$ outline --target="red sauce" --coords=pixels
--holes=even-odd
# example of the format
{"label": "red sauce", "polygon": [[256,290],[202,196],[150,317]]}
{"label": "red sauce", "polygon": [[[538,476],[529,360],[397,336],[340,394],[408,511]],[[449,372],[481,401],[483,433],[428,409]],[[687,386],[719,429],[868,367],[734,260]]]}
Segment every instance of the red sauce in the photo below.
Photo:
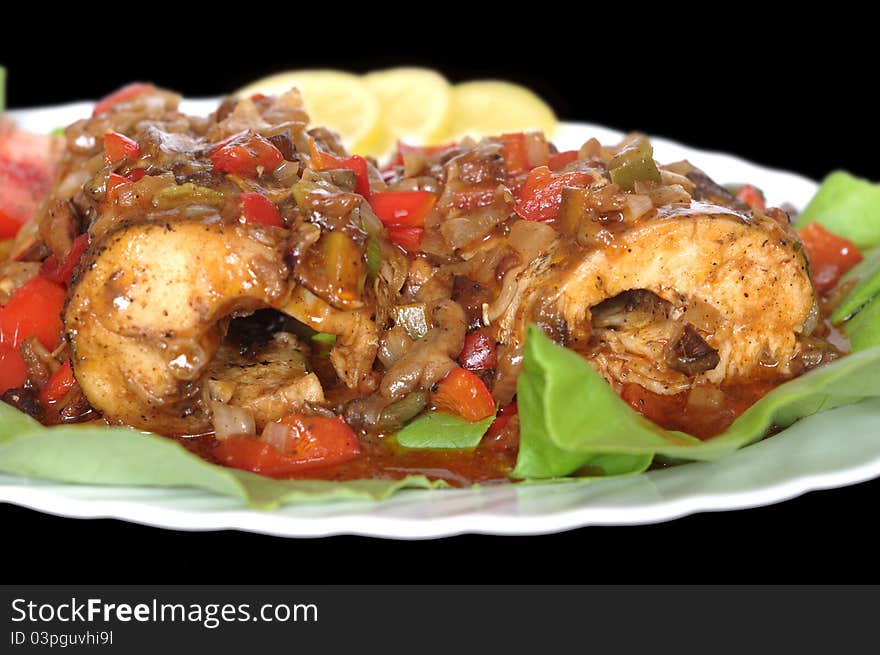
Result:
{"label": "red sauce", "polygon": [[625,384],[621,392],[621,397],[637,411],[663,428],[685,432],[702,440],[707,440],[722,433],[747,409],[775,387],[778,383],[756,382],[748,384],[722,388],[722,401],[716,406],[708,407],[704,406],[696,407],[688,403],[688,393],[667,396],[656,394],[636,384]]}
{"label": "red sauce", "polygon": [[[398,447],[389,438],[373,437],[362,437],[361,442],[361,454],[345,463],[300,474],[296,479],[318,479],[339,481],[361,479],[401,479],[411,475],[423,475],[433,480],[442,479],[454,486],[466,486],[472,483],[500,483],[509,481],[509,474],[515,464],[516,450],[512,448],[499,448],[497,440],[488,440],[473,450],[411,450]],[[182,445],[195,454],[211,462],[219,464],[213,452],[218,440],[212,435],[175,437]]]}

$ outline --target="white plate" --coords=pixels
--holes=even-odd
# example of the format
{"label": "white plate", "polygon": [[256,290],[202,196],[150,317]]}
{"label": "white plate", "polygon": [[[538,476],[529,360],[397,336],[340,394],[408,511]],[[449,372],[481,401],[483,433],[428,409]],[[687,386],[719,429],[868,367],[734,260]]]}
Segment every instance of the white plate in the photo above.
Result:
{"label": "white plate", "polygon": [[[88,518],[107,517],[175,529],[196,530],[234,529],[294,537],[354,534],[396,538],[428,538],[464,533],[531,534],[554,532],[585,526],[660,522],[695,512],[747,508],[778,502],[812,490],[849,485],[880,476],[880,401],[875,400],[809,417],[780,434],[713,463],[693,463],[628,478],[560,484],[509,485],[461,490],[406,490],[383,502],[334,502],[287,506],[269,513],[244,509],[238,501],[196,490],[72,485],[0,475],[0,500],[63,516]],[[803,207],[816,190],[815,182],[794,174],[767,169],[729,155],[700,151],[659,138],[652,140],[658,160],[668,162],[687,158],[720,183],[749,181],[765,190],[770,204],[790,203]],[[89,114],[92,105],[83,104],[10,112],[26,129],[45,132]],[[615,143],[622,134],[603,127],[566,122],[555,140],[561,149],[573,149],[592,136],[605,143]],[[183,110],[195,113],[209,112],[215,101],[187,101]]]}

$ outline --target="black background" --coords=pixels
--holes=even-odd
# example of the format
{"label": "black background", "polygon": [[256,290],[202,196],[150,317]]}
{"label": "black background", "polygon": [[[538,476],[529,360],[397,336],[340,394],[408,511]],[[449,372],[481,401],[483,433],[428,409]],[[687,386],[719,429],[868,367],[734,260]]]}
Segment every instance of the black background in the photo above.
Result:
{"label": "black background", "polygon": [[[276,70],[306,67],[345,68],[356,72],[400,64],[435,66],[454,81],[484,77],[505,77],[531,86],[553,104],[560,116],[670,137],[695,146],[731,152],[763,164],[796,171],[817,179],[837,167],[880,180],[875,42],[861,29],[859,15],[830,8],[817,15],[804,10],[775,20],[764,10],[741,5],[720,7],[665,6],[650,14],[631,5],[521,6],[483,11],[457,5],[401,8],[373,5],[347,8],[310,6],[311,18],[264,7],[228,9],[217,21],[181,16],[178,7],[146,8],[139,16],[78,24],[79,15],[52,16],[52,28],[37,20],[22,43],[0,42],[0,61],[9,69],[8,103],[16,108],[98,97],[133,79],[150,80],[192,96],[219,95]],[[16,563],[3,576],[21,581],[268,582],[309,583],[340,582],[705,582],[857,582],[877,579],[875,527],[880,481],[840,490],[819,492],[772,507],[729,513],[699,515],[656,526],[582,529],[558,535],[526,538],[461,537],[423,542],[400,542],[347,537],[315,540],[289,540],[237,533],[190,533],[166,531],[107,520],[79,521],[56,518],[2,504],[0,511],[6,551]]]}

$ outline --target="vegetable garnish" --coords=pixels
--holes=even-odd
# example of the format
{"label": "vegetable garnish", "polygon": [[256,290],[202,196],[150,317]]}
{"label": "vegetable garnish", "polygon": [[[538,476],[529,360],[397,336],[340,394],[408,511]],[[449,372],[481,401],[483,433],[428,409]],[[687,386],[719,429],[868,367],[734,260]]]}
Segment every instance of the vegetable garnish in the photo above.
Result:
{"label": "vegetable garnish", "polygon": [[354,172],[357,180],[355,192],[368,199],[371,193],[366,160],[356,155],[349,157],[339,157],[323,151],[317,145],[314,138],[309,138],[309,151],[313,166],[317,171],[346,169]]}
{"label": "vegetable garnish", "polygon": [[108,112],[118,105],[132,100],[138,97],[155,91],[156,87],[151,84],[141,83],[132,83],[110,94],[98,102],[93,109],[93,116],[97,116]]}
{"label": "vegetable garnish", "polygon": [[248,192],[240,194],[240,199],[242,207],[242,215],[246,223],[259,224],[277,227],[285,227],[277,206],[270,200],[263,195],[257,192]]}
{"label": "vegetable garnish", "polygon": [[558,215],[562,200],[562,190],[566,187],[572,187],[585,186],[593,180],[591,173],[585,172],[555,173],[545,166],[535,168],[530,171],[521,192],[515,208],[516,213],[526,220],[543,221],[553,220]]}
{"label": "vegetable garnish", "polygon": [[70,361],[66,360],[61,366],[50,378],[40,393],[40,399],[45,407],[49,407],[61,401],[68,392],[74,387],[76,383]]}
{"label": "vegetable garnish", "polygon": [[389,227],[419,227],[423,226],[425,218],[436,202],[436,194],[423,191],[413,191],[411,192],[382,192],[372,194],[369,199],[370,205],[383,224]]}
{"label": "vegetable garnish", "polygon": [[470,422],[480,421],[495,415],[495,403],[492,396],[481,379],[470,371],[460,367],[454,369],[442,380],[437,385],[437,390],[433,393],[432,400],[437,409],[462,418]]}
{"label": "vegetable garnish", "polygon": [[351,428],[340,418],[330,418],[292,414],[282,419],[270,442],[245,436],[235,436],[224,439],[214,450],[215,456],[227,465],[273,477],[282,477],[343,463],[355,457],[359,452],[358,440]]}
{"label": "vegetable garnish", "polygon": [[104,163],[109,166],[118,162],[124,159],[136,159],[140,154],[140,148],[137,142],[130,138],[122,134],[115,132],[108,132],[105,136],[104,140],[105,148]]}
{"label": "vegetable garnish", "polygon": [[216,170],[253,178],[272,171],[284,161],[282,154],[273,144],[260,135],[249,131],[243,131],[214,146],[209,155]]}
{"label": "vegetable garnish", "polygon": [[862,255],[852,241],[836,235],[827,230],[818,223],[811,223],[798,231],[809,259],[811,277],[817,290],[826,291],[836,287],[841,277],[863,259]]}

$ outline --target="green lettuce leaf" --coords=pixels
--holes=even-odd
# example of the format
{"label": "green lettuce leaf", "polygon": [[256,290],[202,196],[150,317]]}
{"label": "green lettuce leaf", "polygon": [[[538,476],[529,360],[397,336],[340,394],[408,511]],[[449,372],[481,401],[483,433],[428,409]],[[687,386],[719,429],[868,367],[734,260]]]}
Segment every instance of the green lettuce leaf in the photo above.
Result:
{"label": "green lettuce leaf", "polygon": [[445,486],[442,481],[433,482],[422,476],[410,476],[400,480],[359,480],[342,482],[315,480],[275,480],[251,473],[212,464],[193,454],[173,440],[131,429],[83,425],[45,427],[7,404],[0,402],[0,472],[85,484],[175,487],[195,487],[235,498],[256,509],[272,509],[282,504],[334,500],[380,500],[403,488],[433,488]]}
{"label": "green lettuce leaf", "polygon": [[801,227],[813,222],[818,222],[829,230],[852,241],[862,250],[880,245],[880,186],[842,171],[836,171],[827,176],[814,196],[795,222],[795,227]]}
{"label": "green lettuce leaf", "polygon": [[723,434],[704,442],[683,433],[663,429],[641,416],[616,394],[603,378],[579,355],[556,344],[535,326],[530,326],[526,341],[523,370],[517,386],[521,429],[520,451],[514,475],[518,477],[549,477],[569,475],[579,468],[590,464],[590,458],[603,454],[646,458],[658,455],[680,460],[715,460],[765,436],[771,427],[786,427],[798,419],[829,408],[880,395],[880,347],[875,346],[848,356],[779,386],[742,414]]}
{"label": "green lettuce leaf", "polygon": [[398,444],[407,448],[418,449],[471,449],[476,447],[494,420],[494,415],[482,421],[471,423],[459,417],[440,412],[430,412],[417,418],[395,434],[395,438]]}
{"label": "green lettuce leaf", "polygon": [[854,267],[841,278],[839,285],[852,285],[851,289],[840,303],[831,316],[832,322],[839,323],[856,313],[880,292],[880,247],[864,253],[864,260]]}

